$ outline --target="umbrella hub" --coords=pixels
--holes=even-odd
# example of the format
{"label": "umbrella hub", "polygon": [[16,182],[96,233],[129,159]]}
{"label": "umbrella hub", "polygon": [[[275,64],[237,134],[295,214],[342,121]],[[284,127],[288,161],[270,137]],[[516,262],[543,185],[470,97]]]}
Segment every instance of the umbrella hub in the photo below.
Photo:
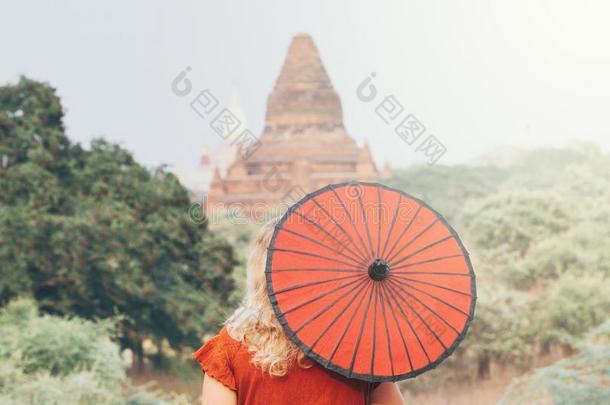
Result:
{"label": "umbrella hub", "polygon": [[376,281],[381,281],[387,277],[390,270],[389,266],[384,260],[380,259],[375,259],[368,269],[368,274],[370,278]]}

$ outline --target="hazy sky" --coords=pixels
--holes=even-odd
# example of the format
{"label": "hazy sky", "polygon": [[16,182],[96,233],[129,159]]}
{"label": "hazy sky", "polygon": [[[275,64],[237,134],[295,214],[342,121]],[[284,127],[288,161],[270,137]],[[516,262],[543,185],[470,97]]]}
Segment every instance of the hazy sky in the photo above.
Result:
{"label": "hazy sky", "polygon": [[367,137],[378,163],[388,160],[397,166],[422,161],[423,155],[404,143],[374,112],[375,107],[356,98],[356,86],[373,71],[380,96],[392,95],[448,148],[441,163],[465,162],[485,152],[501,154],[500,146],[520,147],[564,145],[575,140],[592,140],[608,149],[610,144],[610,4],[606,1],[377,1],[115,1],[40,1],[1,2],[0,10],[2,47],[0,65],[0,83],[15,82],[20,74],[49,82],[57,88],[67,112],[66,121],[70,138],[86,143],[100,134],[134,152],[138,160],[148,165],[167,164],[186,167],[196,164],[201,147],[218,143],[219,137],[189,107],[188,100],[171,93],[170,82],[186,66],[193,68],[190,75],[195,89],[208,88],[227,106],[233,84],[237,84],[250,129],[257,135],[262,132],[265,104],[292,36],[300,31],[312,34],[328,72],[342,100],[346,128],[360,142]]}

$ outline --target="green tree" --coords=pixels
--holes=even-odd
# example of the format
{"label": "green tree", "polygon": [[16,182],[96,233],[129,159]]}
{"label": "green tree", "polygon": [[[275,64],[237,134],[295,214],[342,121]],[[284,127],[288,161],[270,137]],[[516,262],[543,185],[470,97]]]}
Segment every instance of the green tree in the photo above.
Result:
{"label": "green tree", "polygon": [[0,305],[15,296],[27,294],[35,297],[43,311],[60,314],[73,314],[89,319],[110,317],[118,313],[123,315],[121,341],[142,359],[142,341],[148,337],[159,343],[165,339],[176,349],[199,344],[199,338],[210,325],[218,323],[222,314],[220,310],[233,289],[232,269],[235,264],[232,247],[209,231],[206,224],[195,224],[188,220],[186,213],[190,203],[189,195],[173,175],[160,168],[150,171],[140,165],[122,148],[100,139],[94,141],[88,150],[70,142],[65,134],[62,108],[54,89],[45,84],[22,78],[18,84],[0,87],[0,262]]}

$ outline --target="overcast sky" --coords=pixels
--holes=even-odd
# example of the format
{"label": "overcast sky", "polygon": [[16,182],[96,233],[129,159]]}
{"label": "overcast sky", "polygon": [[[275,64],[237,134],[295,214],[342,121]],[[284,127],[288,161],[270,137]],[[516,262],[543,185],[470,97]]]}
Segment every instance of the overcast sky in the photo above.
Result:
{"label": "overcast sky", "polygon": [[375,102],[365,103],[356,97],[356,87],[373,71],[379,96],[392,95],[447,147],[443,163],[468,162],[482,153],[503,154],[503,147],[560,146],[576,140],[591,140],[608,149],[610,144],[610,4],[606,1],[388,1],[133,1],[40,1],[2,2],[0,11],[2,47],[0,65],[0,83],[15,82],[20,74],[49,82],[57,88],[67,112],[68,136],[84,143],[99,135],[126,146],[144,164],[152,166],[164,163],[184,167],[195,166],[201,147],[217,145],[219,138],[189,107],[188,100],[175,95],[169,86],[176,75],[189,65],[194,89],[210,89],[225,106],[229,104],[232,84],[237,86],[250,129],[257,135],[262,132],[265,105],[293,34],[304,32],[311,34],[343,104],[345,125],[352,136],[360,143],[367,137],[378,163],[388,160],[395,166],[422,161],[423,155],[404,143],[375,113]]}

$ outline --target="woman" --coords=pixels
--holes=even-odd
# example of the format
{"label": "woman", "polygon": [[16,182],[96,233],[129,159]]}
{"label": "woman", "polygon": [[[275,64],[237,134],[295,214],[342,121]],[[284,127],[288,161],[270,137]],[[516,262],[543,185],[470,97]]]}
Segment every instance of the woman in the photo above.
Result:
{"label": "woman", "polygon": [[193,354],[205,373],[202,392],[202,405],[226,405],[233,404],[264,405],[287,404],[292,405],[323,404],[353,404],[404,405],[401,394],[394,383],[372,383],[346,378],[324,368],[304,355],[285,334],[275,315],[266,291],[265,268],[266,250],[272,236],[276,221],[271,221],[263,227],[256,239],[247,267],[247,292],[243,303],[227,321],[219,334],[211,339]]}

